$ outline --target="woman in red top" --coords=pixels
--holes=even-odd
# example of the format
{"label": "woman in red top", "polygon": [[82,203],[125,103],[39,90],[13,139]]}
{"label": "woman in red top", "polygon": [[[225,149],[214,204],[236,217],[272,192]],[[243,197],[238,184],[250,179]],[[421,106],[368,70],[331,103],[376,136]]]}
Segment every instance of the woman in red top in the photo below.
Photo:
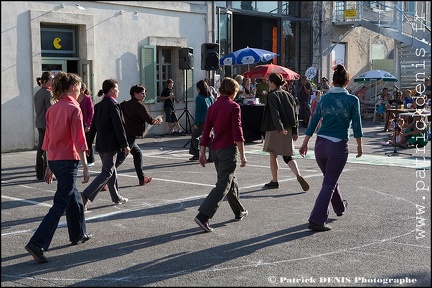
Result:
{"label": "woman in red top", "polygon": [[[207,162],[206,157],[206,148],[210,146],[213,151],[213,159],[217,174],[217,182],[215,186],[200,206],[198,210],[199,212],[193,220],[206,232],[210,232],[214,230],[209,225],[209,221],[214,215],[225,197],[226,196],[229,204],[235,216],[234,218],[237,222],[241,220],[249,213],[240,202],[238,183],[235,173],[237,162],[237,155],[240,159],[240,167],[245,167],[247,162],[244,151],[244,141],[243,132],[241,124],[241,112],[239,104],[233,101],[239,90],[239,85],[237,81],[231,78],[225,77],[222,82],[219,90],[221,94],[217,99],[215,103],[209,106],[206,117],[200,147],[199,163],[204,167]],[[214,139],[210,137],[214,130]]]}
{"label": "woman in red top", "polygon": [[51,242],[61,217],[65,214],[69,233],[69,239],[73,245],[90,240],[91,234],[86,234],[86,225],[84,217],[84,206],[76,185],[79,160],[81,160],[83,165],[84,183],[88,182],[90,177],[85,154],[87,147],[83,125],[83,116],[77,98],[80,92],[82,80],[77,74],[58,72],[54,79],[53,86],[53,98],[59,102],[49,108],[46,115],[46,130],[42,149],[47,153],[48,165],[45,172],[45,181],[49,184],[53,182],[53,173],[57,180],[57,189],[54,196],[53,205],[48,212],[25,248],[34,258],[38,263],[46,263],[47,259],[44,255],[42,249],[47,251]]}

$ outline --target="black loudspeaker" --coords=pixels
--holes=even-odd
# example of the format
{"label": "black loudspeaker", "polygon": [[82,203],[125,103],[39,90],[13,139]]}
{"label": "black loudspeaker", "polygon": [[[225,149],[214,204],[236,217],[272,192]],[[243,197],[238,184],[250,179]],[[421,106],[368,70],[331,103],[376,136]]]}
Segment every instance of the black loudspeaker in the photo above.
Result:
{"label": "black loudspeaker", "polygon": [[201,70],[218,70],[220,66],[219,61],[220,61],[219,56],[219,44],[215,43],[203,43],[201,46]]}
{"label": "black loudspeaker", "polygon": [[188,70],[193,69],[194,63],[193,48],[188,47],[186,48],[180,48],[179,51],[179,69],[184,70]]}

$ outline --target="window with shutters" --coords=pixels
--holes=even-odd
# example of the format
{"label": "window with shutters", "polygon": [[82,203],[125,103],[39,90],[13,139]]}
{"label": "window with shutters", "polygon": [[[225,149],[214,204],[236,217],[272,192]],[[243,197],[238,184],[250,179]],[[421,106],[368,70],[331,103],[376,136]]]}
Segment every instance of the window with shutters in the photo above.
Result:
{"label": "window with shutters", "polygon": [[158,98],[157,89],[156,61],[156,47],[151,45],[143,45],[141,47],[140,76],[141,84],[146,87],[146,97],[143,103],[156,103]]}
{"label": "window with shutters", "polygon": [[160,95],[164,87],[166,87],[166,81],[169,79],[173,79],[176,86],[186,87],[185,91],[177,98],[182,101],[185,101],[187,96],[188,102],[194,101],[196,89],[194,88],[193,69],[179,71],[175,74],[173,69],[179,69],[178,63],[174,63],[174,53],[178,53],[178,48],[164,47],[157,47],[153,45],[143,45],[141,48],[141,61],[140,70],[141,84],[145,86],[147,94],[144,103],[153,103],[160,102]]}

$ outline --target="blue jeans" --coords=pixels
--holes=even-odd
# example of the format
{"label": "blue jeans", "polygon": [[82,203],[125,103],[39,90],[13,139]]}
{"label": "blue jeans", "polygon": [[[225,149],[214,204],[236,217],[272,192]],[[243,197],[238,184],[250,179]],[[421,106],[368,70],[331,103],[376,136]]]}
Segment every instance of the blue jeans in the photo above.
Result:
{"label": "blue jeans", "polygon": [[323,226],[328,221],[329,207],[330,201],[334,211],[337,214],[341,213],[345,211],[342,195],[339,188],[338,181],[343,170],[346,164],[349,152],[348,149],[348,141],[333,142],[327,139],[318,136],[315,143],[315,159],[323,174],[324,175],[322,187],[318,195],[314,206],[309,218],[309,221]]}
{"label": "blue jeans", "polygon": [[86,226],[82,198],[77,188],[76,184],[78,169],[78,160],[57,160],[55,161],[48,161],[48,165],[55,176],[57,180],[57,189],[54,196],[54,203],[46,215],[30,240],[31,242],[44,249],[48,250],[53,237],[58,225],[60,218],[66,213],[66,218],[69,236],[69,241],[74,242],[78,241],[83,237],[86,232]]}

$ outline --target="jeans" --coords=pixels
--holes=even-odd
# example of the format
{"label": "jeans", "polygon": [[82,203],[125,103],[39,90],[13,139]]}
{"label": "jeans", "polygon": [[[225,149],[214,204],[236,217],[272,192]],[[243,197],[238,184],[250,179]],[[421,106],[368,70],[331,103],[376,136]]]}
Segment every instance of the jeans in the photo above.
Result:
{"label": "jeans", "polygon": [[48,165],[55,176],[57,180],[57,189],[54,196],[53,206],[51,207],[34,234],[30,240],[34,244],[48,251],[48,249],[58,225],[60,218],[66,213],[66,218],[69,236],[69,241],[74,242],[78,241],[83,237],[86,232],[86,226],[82,198],[77,188],[76,184],[78,169],[78,160],[57,160],[55,161],[48,161]]}
{"label": "jeans", "polygon": [[238,181],[234,173],[236,168],[238,150],[236,145],[233,145],[227,148],[219,149],[213,151],[213,158],[217,173],[217,182],[215,186],[200,206],[198,211],[206,215],[210,218],[212,218],[216,212],[224,198],[226,196],[230,206],[235,215],[237,215],[246,210],[240,202],[239,197]]}
{"label": "jeans", "polygon": [[46,154],[44,150],[42,150],[42,147],[44,139],[45,129],[39,128],[37,128],[39,136],[38,138],[38,142],[36,158],[36,175],[39,180],[43,180],[44,177],[47,164]]}
{"label": "jeans", "polygon": [[314,206],[309,218],[309,221],[323,226],[328,221],[329,207],[330,201],[334,211],[337,214],[344,212],[345,208],[342,195],[340,191],[338,181],[343,170],[346,164],[349,152],[348,149],[348,141],[345,140],[337,142],[333,142],[327,139],[318,136],[315,143],[315,155],[316,161],[324,176],[322,187],[318,195]]}
{"label": "jeans", "polygon": [[[134,167],[138,178],[140,181],[144,181],[143,163],[142,152],[138,145],[135,143],[136,137],[134,136],[127,136],[127,140],[128,144],[131,149],[130,154],[132,154],[134,163]],[[117,168],[123,163],[127,156],[121,149],[117,154],[117,158],[116,160],[115,167]]]}

